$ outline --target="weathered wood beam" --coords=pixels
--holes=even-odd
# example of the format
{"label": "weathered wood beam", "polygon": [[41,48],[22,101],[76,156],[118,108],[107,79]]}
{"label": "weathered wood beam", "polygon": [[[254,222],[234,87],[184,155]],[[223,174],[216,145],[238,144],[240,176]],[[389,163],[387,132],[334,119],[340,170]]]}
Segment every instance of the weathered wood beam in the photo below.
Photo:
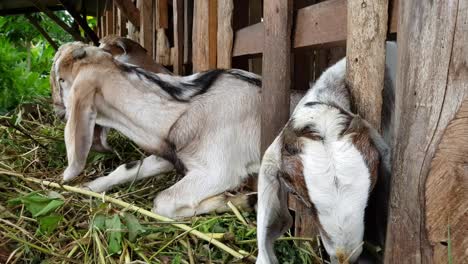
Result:
{"label": "weathered wood beam", "polygon": [[350,89],[354,105],[353,110],[369,122],[375,129],[380,129],[382,104],[382,92],[384,84],[385,60],[385,45],[387,34],[388,0],[363,1],[361,0],[347,0],[347,38],[346,45],[347,49],[346,54],[346,82]]}
{"label": "weathered wood beam", "polygon": [[294,47],[298,48],[327,43],[331,43],[342,42],[346,40],[346,35],[347,1],[341,0],[329,0],[297,10],[296,25],[294,36]]}
{"label": "weathered wood beam", "polygon": [[154,32],[152,19],[153,17],[153,0],[141,0],[140,17],[140,43],[147,51],[149,56],[153,58],[153,40],[154,42],[153,33]]}
{"label": "weathered wood beam", "polygon": [[131,0],[113,0],[115,4],[116,4],[123,14],[134,26],[139,28],[140,26],[140,10],[133,4]]}
{"label": "weathered wood beam", "polygon": [[261,54],[263,50],[264,26],[262,22],[240,29],[235,32],[233,52],[234,57],[246,55],[250,55]]}
{"label": "weathered wood beam", "polygon": [[58,50],[59,46],[58,45],[40,25],[39,21],[35,18],[29,14],[25,14],[25,16],[30,22],[39,32],[47,41],[55,50]]}
{"label": "weathered wood beam", "polygon": [[234,4],[233,0],[218,0],[218,14],[217,37],[217,67],[226,69],[231,68],[232,56],[233,39],[232,18],[233,14]]}
{"label": "weathered wood beam", "polygon": [[54,12],[50,10],[45,6],[38,0],[28,0],[31,2],[42,12],[46,14],[47,16],[64,30],[71,35],[72,35],[75,40],[85,42],[86,40],[81,35],[79,31],[76,31],[67,24],[53,13]]}
{"label": "weathered wood beam", "polygon": [[157,0],[157,9],[158,17],[157,15],[158,24],[158,28],[162,28],[167,29],[168,27],[168,0]]}
{"label": "weathered wood beam", "polygon": [[192,62],[192,41],[193,19],[193,1],[189,0],[184,0],[184,46],[183,44],[184,50],[184,65],[187,65],[186,69],[189,69],[188,68]]}
{"label": "weathered wood beam", "polygon": [[173,0],[173,13],[174,29],[173,27],[174,33],[174,48],[173,64],[174,74],[179,75],[183,75],[184,51],[184,0]]}
{"label": "weathered wood beam", "polygon": [[114,25],[115,27],[114,20],[114,10],[112,1],[109,1],[110,4],[105,12],[106,16],[106,29],[107,35],[113,35],[115,34]]}
{"label": "weathered wood beam", "polygon": [[[454,123],[459,122],[461,107],[468,98],[468,22],[468,1],[430,1],[407,0],[399,2],[398,47],[398,60],[395,101],[395,136],[393,152],[393,174],[391,180],[391,192],[389,217],[385,247],[385,263],[448,263],[448,227],[451,231],[451,255],[454,264],[467,259],[467,244],[468,230],[466,226],[467,207],[456,203],[457,200],[466,200],[467,174],[467,162],[466,149],[460,152],[459,140],[466,136],[466,126],[459,126],[460,132],[465,136],[456,138],[448,146],[445,136],[450,136]],[[431,174],[440,169],[447,170],[442,176],[447,178],[446,182],[451,184],[435,187]],[[436,208],[433,203],[438,201],[451,201]],[[443,158],[442,164],[437,165],[439,158]],[[432,162],[434,166],[444,166],[444,168],[431,167]],[[437,154],[437,149],[446,153]],[[454,190],[450,194],[447,189]],[[464,185],[458,185],[461,180]]]}
{"label": "weathered wood beam", "polygon": [[289,118],[291,71],[290,67],[291,57],[291,39],[292,23],[293,5],[292,0],[270,0],[264,2],[264,21],[265,31],[263,45],[263,54],[262,75],[263,79],[262,88],[261,117],[261,152],[263,153],[273,141]]}
{"label": "weathered wood beam", "polygon": [[107,29],[106,22],[106,18],[105,11],[104,13],[100,18],[101,24],[100,22],[101,34],[101,38],[105,37],[106,35],[107,37]]}
{"label": "weathered wood beam", "polygon": [[[346,0],[329,0],[303,8],[298,10],[295,20],[295,30],[293,34],[293,47],[298,48],[332,46],[339,46],[345,43],[347,35],[346,33],[347,15],[347,11]],[[233,52],[233,57],[248,55],[262,54],[263,49],[263,41],[264,28],[263,23],[259,23],[237,30],[235,34]],[[398,16],[398,0],[392,0],[396,4],[392,7],[390,22],[390,32],[395,33],[397,28],[394,24]]]}
{"label": "weathered wood beam", "polygon": [[125,37],[127,34],[127,29],[126,24],[127,20],[123,13],[120,9],[117,9],[117,34],[120,36]]}
{"label": "weathered wood beam", "polygon": [[193,28],[193,32],[192,36],[193,40],[193,71],[197,72],[206,70],[216,68],[217,50],[216,46],[217,44],[217,0],[209,0],[205,1],[194,1]]}
{"label": "weathered wood beam", "polygon": [[99,39],[96,34],[89,26],[85,18],[82,17],[77,10],[74,9],[73,5],[70,4],[69,1],[65,0],[59,0],[60,2],[68,12],[80,26],[95,45],[98,46],[99,44]]}

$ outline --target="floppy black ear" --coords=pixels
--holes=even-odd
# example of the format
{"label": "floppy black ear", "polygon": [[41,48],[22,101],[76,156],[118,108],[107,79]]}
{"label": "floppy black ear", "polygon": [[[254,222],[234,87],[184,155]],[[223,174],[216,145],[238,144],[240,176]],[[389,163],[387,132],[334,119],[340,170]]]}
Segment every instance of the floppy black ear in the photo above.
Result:
{"label": "floppy black ear", "polygon": [[80,47],[80,48],[73,50],[72,55],[75,60],[81,59],[85,57],[86,56],[86,52],[84,48],[85,47]]}

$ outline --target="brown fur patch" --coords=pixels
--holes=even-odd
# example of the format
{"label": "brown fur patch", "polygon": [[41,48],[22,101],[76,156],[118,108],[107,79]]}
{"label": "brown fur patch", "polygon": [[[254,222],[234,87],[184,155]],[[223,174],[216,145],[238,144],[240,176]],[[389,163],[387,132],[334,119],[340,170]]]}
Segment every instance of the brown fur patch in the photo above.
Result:
{"label": "brown fur patch", "polygon": [[156,62],[147,54],[147,50],[140,45],[139,43],[128,38],[121,37],[119,36],[111,35],[103,38],[100,42],[102,45],[103,50],[107,51],[114,57],[121,55],[125,53],[127,54],[125,62],[130,63],[149,71],[156,73],[160,73],[164,74],[173,75],[169,70],[160,64]]}
{"label": "brown fur patch", "polygon": [[359,117],[355,117],[351,122],[348,129],[344,133],[344,135],[350,134],[352,135],[353,143],[354,145],[363,156],[365,162],[370,172],[371,180],[371,186],[370,190],[373,190],[377,180],[378,176],[378,171],[380,159],[379,158],[379,153],[372,141],[370,137],[368,129],[362,122]]}
{"label": "brown fur patch", "polygon": [[284,130],[282,136],[283,136],[282,159],[281,169],[282,173],[281,175],[281,179],[287,188],[289,192],[298,197],[308,208],[312,208],[312,203],[310,198],[308,192],[303,173],[303,166],[302,161],[300,155],[302,146],[296,132],[287,126]]}

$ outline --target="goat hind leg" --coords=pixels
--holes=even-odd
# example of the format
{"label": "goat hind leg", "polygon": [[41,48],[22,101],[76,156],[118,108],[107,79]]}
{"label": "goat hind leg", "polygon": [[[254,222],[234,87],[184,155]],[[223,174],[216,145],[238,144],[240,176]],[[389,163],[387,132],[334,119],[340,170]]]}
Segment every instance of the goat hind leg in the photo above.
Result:
{"label": "goat hind leg", "polygon": [[153,212],[172,218],[178,218],[189,217],[214,211],[223,201],[225,203],[224,194],[219,195],[219,194],[236,186],[236,184],[232,182],[226,182],[224,177],[205,169],[192,169],[178,182],[174,185],[158,194],[154,201]]}
{"label": "goat hind leg", "polygon": [[84,186],[95,192],[103,192],[115,186],[123,183],[158,175],[173,170],[174,166],[168,161],[160,157],[152,155],[147,157],[141,161],[133,161],[133,162],[121,165],[107,176],[100,177],[88,183],[84,184]]}

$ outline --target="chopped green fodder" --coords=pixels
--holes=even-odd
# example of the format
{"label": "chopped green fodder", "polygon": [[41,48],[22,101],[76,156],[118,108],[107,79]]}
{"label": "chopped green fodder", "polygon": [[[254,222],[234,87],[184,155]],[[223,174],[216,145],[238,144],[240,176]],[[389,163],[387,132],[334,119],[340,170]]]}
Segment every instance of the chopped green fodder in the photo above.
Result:
{"label": "chopped green fodder", "polygon": [[[12,112],[0,118],[0,263],[67,263],[252,263],[257,253],[255,213],[242,211],[229,213],[198,216],[176,222],[185,225],[217,240],[245,257],[241,259],[187,231],[168,223],[122,207],[106,200],[26,180],[22,177],[59,183],[67,163],[63,134],[64,123],[56,118],[47,100],[40,99],[35,103],[21,105]],[[86,168],[77,181],[69,185],[76,186],[91,179],[106,175],[123,163],[144,158],[144,153],[133,144],[113,131],[108,139],[115,152],[106,154],[92,152],[89,156]],[[115,188],[105,195],[150,211],[153,199],[158,192],[174,184],[180,179],[173,172],[161,177],[156,177]],[[321,253],[317,248],[315,239],[294,238],[287,234],[274,245],[280,263],[321,263]]]}

